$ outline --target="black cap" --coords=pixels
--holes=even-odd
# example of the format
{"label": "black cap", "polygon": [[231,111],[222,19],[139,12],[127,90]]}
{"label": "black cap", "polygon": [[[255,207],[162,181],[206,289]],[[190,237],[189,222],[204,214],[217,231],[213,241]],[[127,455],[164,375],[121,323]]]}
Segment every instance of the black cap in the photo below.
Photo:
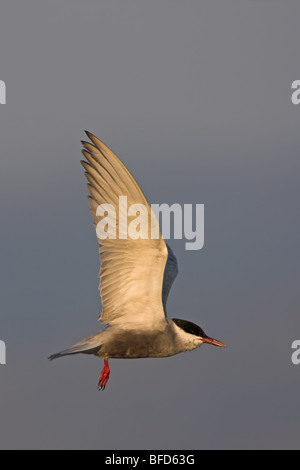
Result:
{"label": "black cap", "polygon": [[172,321],[173,320],[175,324],[187,333],[203,338],[208,338],[208,337],[202,329],[197,325],[191,322],[184,320],[178,319],[174,319],[173,317]]}

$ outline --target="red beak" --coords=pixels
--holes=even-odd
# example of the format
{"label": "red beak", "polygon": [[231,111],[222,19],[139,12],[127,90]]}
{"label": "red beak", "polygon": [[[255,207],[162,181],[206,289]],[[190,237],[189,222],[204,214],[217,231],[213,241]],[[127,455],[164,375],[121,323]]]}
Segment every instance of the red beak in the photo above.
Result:
{"label": "red beak", "polygon": [[220,347],[226,347],[226,345],[219,341],[215,339],[208,337],[206,338],[201,338],[201,341],[204,343],[212,344],[212,345]]}

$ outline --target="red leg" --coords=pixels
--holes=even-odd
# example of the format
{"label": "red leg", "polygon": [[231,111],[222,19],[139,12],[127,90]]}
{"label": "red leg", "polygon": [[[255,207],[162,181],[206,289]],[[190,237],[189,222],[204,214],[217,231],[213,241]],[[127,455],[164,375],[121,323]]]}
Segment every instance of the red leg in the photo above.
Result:
{"label": "red leg", "polygon": [[109,366],[108,361],[106,358],[104,361],[104,367],[101,374],[98,385],[98,390],[104,390],[108,381],[110,373],[110,369]]}

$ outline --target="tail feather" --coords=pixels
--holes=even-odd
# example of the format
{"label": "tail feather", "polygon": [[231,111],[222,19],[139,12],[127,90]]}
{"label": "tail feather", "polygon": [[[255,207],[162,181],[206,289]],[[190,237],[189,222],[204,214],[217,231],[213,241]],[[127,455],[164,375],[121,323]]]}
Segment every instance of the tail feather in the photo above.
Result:
{"label": "tail feather", "polygon": [[87,343],[81,344],[83,343],[72,346],[71,348],[64,350],[52,355],[48,358],[51,361],[57,358],[64,356],[77,354],[81,353],[90,354],[96,354],[100,348],[102,346],[100,345],[94,346],[89,343]]}

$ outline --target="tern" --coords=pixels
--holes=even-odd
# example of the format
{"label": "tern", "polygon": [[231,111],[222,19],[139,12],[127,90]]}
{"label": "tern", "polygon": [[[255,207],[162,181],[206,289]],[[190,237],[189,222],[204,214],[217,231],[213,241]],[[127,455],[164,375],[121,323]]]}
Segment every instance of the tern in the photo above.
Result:
{"label": "tern", "polygon": [[[172,250],[166,243],[162,237],[157,219],[135,179],[119,159],[106,145],[90,132],[85,131],[90,141],[82,141],[85,160],[81,162],[84,168],[88,184],[90,208],[98,238],[101,266],[99,275],[100,281],[99,289],[102,302],[102,312],[98,320],[107,325],[97,333],[82,340],[71,347],[49,357],[50,360],[63,356],[81,353],[96,355],[105,361],[98,385],[98,390],[104,390],[110,375],[109,358],[159,358],[171,356],[198,348],[205,343],[220,347],[227,347],[223,343],[210,337],[198,326],[190,321],[174,318],[168,319],[166,305],[170,290],[178,273],[177,260]],[[146,207],[148,211],[140,211],[140,224],[144,223],[149,236],[127,237],[130,219],[124,218],[119,206],[120,197],[125,195],[129,204],[136,208]],[[99,212],[99,207],[106,209],[113,207],[116,218],[107,222],[106,235],[102,237],[97,231],[98,224],[103,220],[103,210]]]}

